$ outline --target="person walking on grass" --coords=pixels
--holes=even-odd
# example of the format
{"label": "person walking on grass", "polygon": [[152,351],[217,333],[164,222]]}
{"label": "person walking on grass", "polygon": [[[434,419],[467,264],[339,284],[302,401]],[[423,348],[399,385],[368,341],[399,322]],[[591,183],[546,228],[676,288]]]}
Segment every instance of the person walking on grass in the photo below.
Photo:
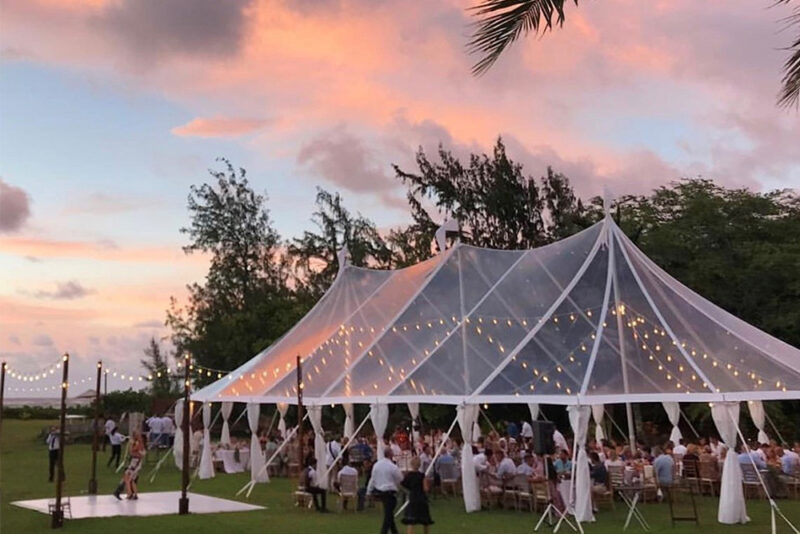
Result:
{"label": "person walking on grass", "polygon": [[430,481],[421,470],[421,461],[419,456],[411,457],[410,464],[411,469],[405,476],[401,484],[408,492],[408,505],[405,510],[404,516],[402,520],[403,524],[407,525],[407,534],[414,534],[414,525],[422,525],[424,534],[428,534],[429,530],[429,526],[433,524],[433,520],[431,519],[428,504],[427,493],[430,489]]}
{"label": "person walking on grass", "polygon": [[138,432],[134,432],[131,439],[130,452],[130,460],[127,468],[125,469],[122,480],[115,490],[113,494],[118,500],[121,500],[121,493],[124,488],[126,492],[127,499],[132,500],[138,499],[138,476],[143,463],[146,452],[144,441],[142,437]]}
{"label": "person walking on grass", "polygon": [[392,461],[394,454],[390,446],[384,449],[384,457],[378,461],[373,465],[367,493],[373,494],[382,502],[384,514],[383,521],[380,533],[385,534],[389,532],[393,534],[399,534],[394,519],[394,511],[397,504],[397,497],[396,495],[399,485],[403,479],[402,473],[395,463]]}
{"label": "person walking on grass", "polygon": [[113,462],[115,470],[118,467],[121,460],[121,446],[126,437],[120,433],[118,428],[114,427],[110,432],[108,438],[111,445],[111,455],[106,465],[110,467]]}
{"label": "person walking on grass", "polygon": [[[46,439],[46,443],[48,447],[49,461],[49,476],[48,481],[53,483],[55,470],[57,464],[61,445],[60,440],[59,431],[55,426],[51,426]],[[64,479],[63,472],[62,474],[62,480]]]}

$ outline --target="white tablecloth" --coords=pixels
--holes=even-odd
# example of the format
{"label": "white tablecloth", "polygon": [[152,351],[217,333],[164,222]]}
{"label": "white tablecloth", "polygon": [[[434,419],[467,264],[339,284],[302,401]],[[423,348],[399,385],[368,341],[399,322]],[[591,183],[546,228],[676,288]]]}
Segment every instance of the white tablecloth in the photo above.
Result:
{"label": "white tablecloth", "polygon": [[240,450],[239,453],[240,462],[235,461],[235,450],[219,450],[215,452],[217,456],[223,463],[223,467],[226,473],[236,473],[243,472],[249,468],[250,450]]}

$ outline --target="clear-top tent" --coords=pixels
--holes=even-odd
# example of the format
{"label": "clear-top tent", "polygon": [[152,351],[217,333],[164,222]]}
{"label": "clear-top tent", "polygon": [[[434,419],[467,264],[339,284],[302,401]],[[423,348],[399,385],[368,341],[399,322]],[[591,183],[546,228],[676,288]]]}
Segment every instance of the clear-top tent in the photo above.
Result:
{"label": "clear-top tent", "polygon": [[602,221],[567,239],[537,249],[509,251],[485,249],[459,244],[422,263],[399,270],[375,270],[345,266],[327,293],[291,331],[241,367],[192,395],[192,400],[273,403],[295,403],[297,398],[296,356],[301,355],[305,404],[425,402],[443,404],[509,403],[574,404],[669,401],[696,402],[800,398],[800,351],[722,310],[669,276],[635,247],[609,216]]}

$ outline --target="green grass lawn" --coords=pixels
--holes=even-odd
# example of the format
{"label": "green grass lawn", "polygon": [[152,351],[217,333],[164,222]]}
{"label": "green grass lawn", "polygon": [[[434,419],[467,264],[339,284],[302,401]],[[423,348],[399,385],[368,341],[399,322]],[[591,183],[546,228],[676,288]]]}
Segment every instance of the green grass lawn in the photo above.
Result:
{"label": "green grass lawn", "polygon": [[[203,534],[266,532],[277,534],[378,532],[380,523],[380,510],[376,508],[359,513],[321,515],[294,507],[291,498],[291,482],[285,479],[277,479],[270,483],[257,485],[248,502],[267,507],[261,511],[181,516],[175,515],[133,519],[125,517],[102,519],[67,520],[64,530],[85,533],[135,533],[156,534],[178,532]],[[13,506],[10,501],[50,497],[54,496],[54,485],[47,482],[47,451],[37,434],[49,421],[4,420],[0,460],[0,490],[2,497],[0,508],[0,534],[32,534],[49,531],[49,516]],[[434,498],[431,503],[431,512],[435,521],[433,532],[466,534],[509,533],[530,533],[538,516],[531,513],[496,510],[465,514],[460,498]],[[738,534],[769,532],[769,509],[764,502],[748,501],[748,511],[752,522],[743,526],[727,526],[716,523],[717,499],[703,498],[698,501],[701,527],[683,523],[671,529],[667,505],[648,504],[641,507],[654,532],[696,532],[702,529],[710,533],[727,532]],[[90,469],[91,450],[89,445],[71,445],[66,449],[65,466],[67,477],[64,494],[76,496],[86,493]],[[234,494],[249,479],[249,475],[222,475],[208,481],[194,480],[191,491],[236,500]],[[598,523],[584,525],[587,533],[621,533],[625,513],[623,504],[618,503],[616,511],[604,510],[598,515]],[[142,478],[140,492],[180,490],[180,473],[170,461],[152,484]],[[110,494],[120,477],[106,467],[101,452],[98,481],[101,494]],[[779,504],[786,515],[800,526],[800,501],[783,501]],[[628,532],[642,532],[635,523]],[[779,532],[790,532],[786,525],[779,525]],[[336,499],[331,497],[328,505],[335,509]],[[148,464],[142,473],[148,474],[153,464]]]}

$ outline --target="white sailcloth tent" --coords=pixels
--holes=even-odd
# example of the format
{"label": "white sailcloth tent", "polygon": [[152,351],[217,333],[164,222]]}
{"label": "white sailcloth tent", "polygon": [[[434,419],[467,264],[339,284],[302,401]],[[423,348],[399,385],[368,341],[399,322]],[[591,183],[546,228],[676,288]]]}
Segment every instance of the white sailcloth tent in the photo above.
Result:
{"label": "white sailcloth tent", "polygon": [[[609,403],[662,402],[699,402],[720,403],[800,398],[800,351],[744,322],[685,287],[649,260],[607,215],[606,219],[571,237],[537,249],[512,251],[485,249],[459,244],[424,262],[399,270],[373,270],[344,265],[328,292],[306,316],[280,340],[225,377],[194,393],[191,399],[208,402],[294,403],[297,397],[296,356],[302,357],[304,403],[312,405],[418,403],[465,405],[489,403],[528,403],[588,406]],[[588,425],[588,416],[575,418]]]}

